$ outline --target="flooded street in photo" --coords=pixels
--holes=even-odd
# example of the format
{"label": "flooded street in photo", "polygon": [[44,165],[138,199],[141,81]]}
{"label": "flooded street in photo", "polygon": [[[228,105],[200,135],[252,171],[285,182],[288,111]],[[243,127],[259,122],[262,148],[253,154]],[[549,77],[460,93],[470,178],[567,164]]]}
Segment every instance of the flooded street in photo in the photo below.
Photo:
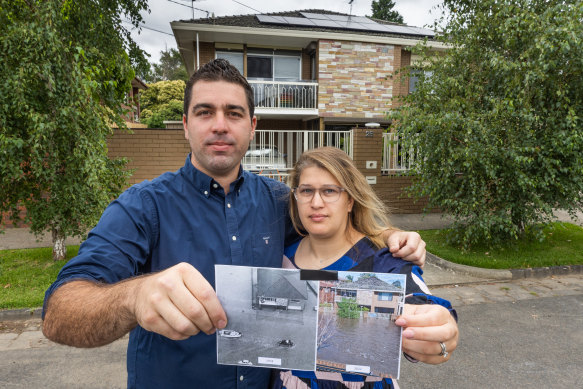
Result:
{"label": "flooded street in photo", "polygon": [[[353,365],[370,366],[372,374],[378,375],[382,373],[397,377],[399,368],[401,328],[397,326],[387,318],[368,318],[350,319],[335,317],[335,324],[332,328],[332,336],[327,339],[324,344],[318,351],[317,358],[334,362]],[[319,312],[323,319],[328,315],[335,315],[335,313],[327,312]]]}
{"label": "flooded street in photo", "polygon": [[[315,342],[316,330],[315,325],[304,326],[304,312],[279,310],[273,311],[254,310],[250,308],[239,310],[238,314],[229,320],[228,328],[238,331],[242,334],[240,338],[232,338],[218,337],[220,356],[223,363],[236,364],[240,361],[247,360],[257,367],[259,358],[281,359],[281,365],[273,364],[265,364],[260,366],[279,368],[291,368],[307,370],[315,370]],[[286,338],[293,342],[293,346],[282,346],[278,343]]]}

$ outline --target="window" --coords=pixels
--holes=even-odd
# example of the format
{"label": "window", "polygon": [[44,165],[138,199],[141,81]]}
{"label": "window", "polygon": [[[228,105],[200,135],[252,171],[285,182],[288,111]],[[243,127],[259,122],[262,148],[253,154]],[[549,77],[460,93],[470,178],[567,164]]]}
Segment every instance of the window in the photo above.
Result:
{"label": "window", "polygon": [[248,68],[247,78],[254,78],[271,79],[273,78],[272,65],[272,57],[254,56],[248,56],[247,62]]}
{"label": "window", "polygon": [[233,66],[237,68],[241,74],[244,74],[243,59],[243,54],[242,52],[226,51],[217,51],[216,53],[216,57],[219,58],[225,59],[230,62]]}
{"label": "window", "polygon": [[348,290],[340,289],[342,290],[337,290],[337,291],[336,295],[339,296],[351,298],[356,298],[357,292],[356,294],[356,290]]}
{"label": "window", "polygon": [[409,77],[409,93],[413,92],[417,89],[416,86],[420,76],[423,74],[425,79],[427,80],[431,78],[433,72],[429,71],[424,72],[420,70],[416,69],[412,69],[410,74]]}
{"label": "window", "polygon": [[378,301],[391,301],[393,297],[393,293],[387,292],[376,292],[374,293],[378,295]]}
{"label": "window", "polygon": [[247,77],[251,79],[256,79],[280,81],[296,81],[301,79],[301,52],[297,51],[274,50],[256,49],[249,49],[247,56]]}
{"label": "window", "polygon": [[394,308],[379,307],[375,307],[375,311],[376,313],[380,313],[393,314],[394,312]]}

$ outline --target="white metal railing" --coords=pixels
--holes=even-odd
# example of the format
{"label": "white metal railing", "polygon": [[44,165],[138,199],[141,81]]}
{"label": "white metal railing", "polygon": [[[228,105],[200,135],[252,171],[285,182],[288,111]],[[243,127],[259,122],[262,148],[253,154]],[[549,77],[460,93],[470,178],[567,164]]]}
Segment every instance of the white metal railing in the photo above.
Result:
{"label": "white metal railing", "polygon": [[256,173],[267,176],[285,182],[291,170],[301,154],[305,151],[323,146],[330,146],[340,148],[352,158],[353,146],[353,140],[352,131],[296,131],[257,130],[248,150],[242,161],[244,169]]}
{"label": "white metal railing", "polygon": [[248,80],[254,94],[255,108],[295,109],[317,109],[317,91],[318,83],[305,81],[291,82],[263,81],[255,80]]}
{"label": "white metal railing", "polygon": [[402,172],[406,172],[410,170],[415,162],[417,153],[412,148],[408,150],[404,150],[402,146],[399,142],[399,138],[398,134],[392,133],[383,133],[383,147],[381,173],[384,174],[388,174]]}

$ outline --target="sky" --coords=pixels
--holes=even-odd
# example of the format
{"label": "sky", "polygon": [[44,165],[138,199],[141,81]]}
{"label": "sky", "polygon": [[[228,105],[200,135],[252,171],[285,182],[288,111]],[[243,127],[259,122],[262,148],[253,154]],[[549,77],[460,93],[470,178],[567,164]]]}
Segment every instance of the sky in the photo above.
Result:
{"label": "sky", "polygon": [[[178,48],[170,27],[171,21],[192,19],[194,11],[194,18],[203,18],[207,16],[206,11],[217,16],[227,16],[288,11],[308,9],[322,9],[349,14],[350,10],[349,0],[194,0],[149,0],[150,14],[143,13],[144,21],[144,26],[138,34],[137,30],[132,30],[132,36],[139,46],[150,55],[149,62],[159,62],[160,51],[172,48]],[[440,13],[436,6],[441,4],[441,0],[395,0],[395,9],[403,16],[405,24],[413,26],[423,27],[433,23]],[[354,0],[352,6],[352,14],[358,16],[366,16],[372,13],[371,6],[372,0]],[[125,27],[131,27],[128,22]],[[198,8],[193,11],[191,7]]]}

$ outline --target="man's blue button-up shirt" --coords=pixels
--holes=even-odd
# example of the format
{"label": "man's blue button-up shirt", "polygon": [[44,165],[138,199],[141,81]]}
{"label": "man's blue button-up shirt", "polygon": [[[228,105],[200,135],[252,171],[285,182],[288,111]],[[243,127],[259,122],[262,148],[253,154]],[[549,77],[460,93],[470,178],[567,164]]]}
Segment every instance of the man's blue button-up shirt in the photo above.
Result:
{"label": "man's blue button-up shirt", "polygon": [[[52,286],[46,291],[45,302],[56,288],[69,280],[82,278],[112,283],[138,275],[163,270],[181,262],[189,262],[214,286],[214,264],[281,267],[284,245],[297,239],[288,215],[288,188],[283,184],[241,170],[238,178],[232,183],[228,194],[210,177],[194,168],[188,156],[184,166],[176,172],[164,174],[150,182],[146,181],[130,188],[108,206],[99,222],[82,245],[77,256],[67,263]],[[174,341],[138,327],[131,331],[127,354],[128,388],[266,388],[270,369],[217,365],[216,360],[216,335],[199,334],[183,341]]]}

